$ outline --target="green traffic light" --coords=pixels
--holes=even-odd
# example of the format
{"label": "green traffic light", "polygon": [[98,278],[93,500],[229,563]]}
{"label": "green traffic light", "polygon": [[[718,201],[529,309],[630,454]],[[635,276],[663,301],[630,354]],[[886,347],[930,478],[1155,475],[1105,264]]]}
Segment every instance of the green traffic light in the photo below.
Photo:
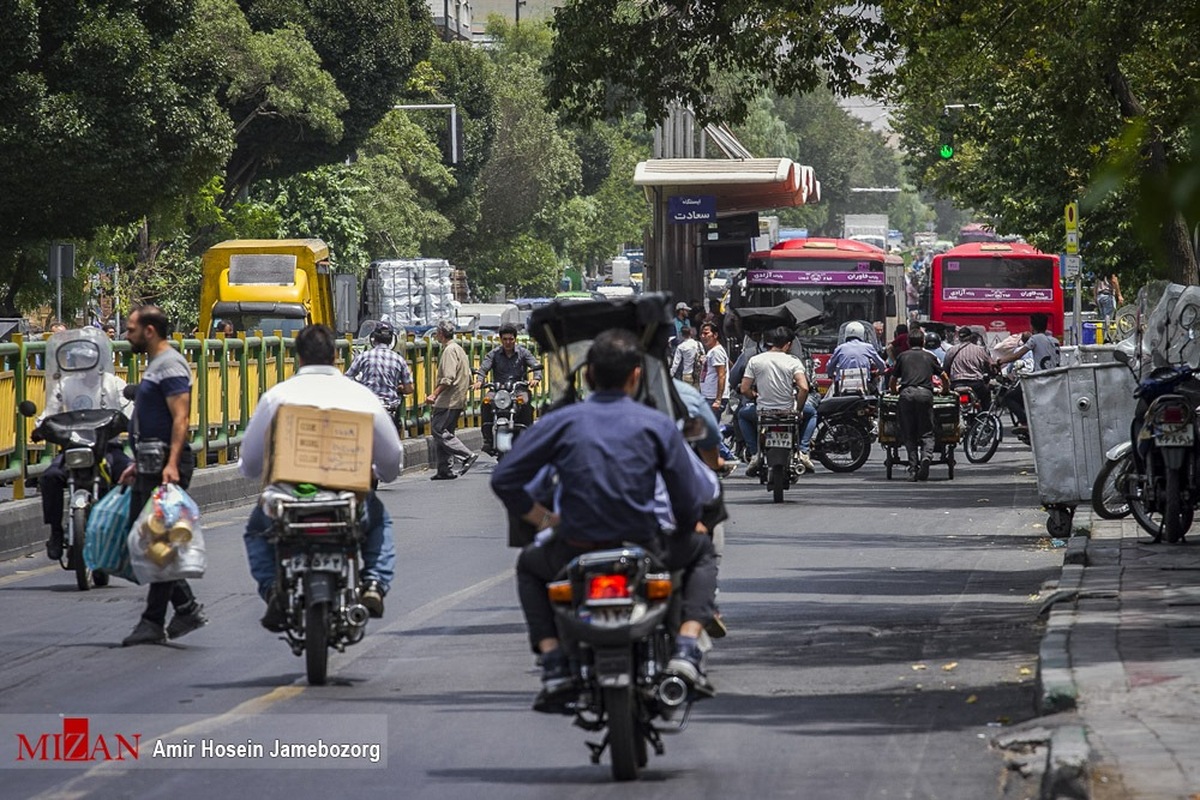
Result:
{"label": "green traffic light", "polygon": [[942,159],[951,159],[955,153],[953,146],[949,144],[943,144],[940,149],[940,155]]}

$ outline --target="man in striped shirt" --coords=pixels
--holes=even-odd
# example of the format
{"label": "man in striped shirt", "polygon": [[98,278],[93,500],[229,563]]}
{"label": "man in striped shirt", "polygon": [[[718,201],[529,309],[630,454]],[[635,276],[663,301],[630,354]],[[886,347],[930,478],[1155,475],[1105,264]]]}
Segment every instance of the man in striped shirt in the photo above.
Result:
{"label": "man in striped shirt", "polygon": [[370,336],[373,346],[356,357],[345,375],[372,390],[388,411],[392,411],[402,403],[402,395],[411,395],[414,390],[414,381],[409,365],[403,356],[392,348],[395,333],[388,323],[381,323]]}

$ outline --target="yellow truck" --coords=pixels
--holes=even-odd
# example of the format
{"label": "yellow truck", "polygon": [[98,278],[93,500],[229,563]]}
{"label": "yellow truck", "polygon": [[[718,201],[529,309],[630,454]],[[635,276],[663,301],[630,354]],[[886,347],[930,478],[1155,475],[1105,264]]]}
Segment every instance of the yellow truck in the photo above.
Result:
{"label": "yellow truck", "polygon": [[201,335],[209,337],[229,323],[235,333],[261,331],[268,334],[278,329],[291,337],[308,323],[324,323],[340,333],[354,330],[357,325],[357,286],[353,276],[331,274],[328,245],[319,239],[289,239],[285,240],[229,240],[209,248],[202,258],[202,282],[199,314]]}

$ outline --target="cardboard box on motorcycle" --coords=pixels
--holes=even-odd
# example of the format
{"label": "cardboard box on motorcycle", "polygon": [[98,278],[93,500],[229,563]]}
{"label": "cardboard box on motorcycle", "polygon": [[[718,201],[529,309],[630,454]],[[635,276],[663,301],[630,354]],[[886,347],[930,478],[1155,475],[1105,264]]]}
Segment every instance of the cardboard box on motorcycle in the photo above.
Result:
{"label": "cardboard box on motorcycle", "polygon": [[371,490],[372,477],[373,416],[368,413],[285,404],[276,410],[267,449],[264,477],[265,482],[309,483],[328,489],[351,491],[364,494]]}

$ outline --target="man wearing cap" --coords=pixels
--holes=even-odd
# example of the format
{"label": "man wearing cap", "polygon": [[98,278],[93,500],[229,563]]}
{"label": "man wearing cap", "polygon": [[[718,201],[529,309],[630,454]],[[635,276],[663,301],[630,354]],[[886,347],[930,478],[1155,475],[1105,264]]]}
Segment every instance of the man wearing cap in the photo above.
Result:
{"label": "man wearing cap", "polygon": [[952,388],[970,388],[975,394],[984,409],[990,408],[991,402],[989,379],[994,367],[987,349],[980,344],[976,335],[972,329],[964,326],[958,330],[958,342],[946,354],[943,364],[943,368],[950,378]]}
{"label": "man wearing cap", "polygon": [[686,302],[680,301],[675,305],[675,320],[674,320],[676,335],[676,339],[680,338],[684,327],[692,327],[690,320],[690,307]]}

